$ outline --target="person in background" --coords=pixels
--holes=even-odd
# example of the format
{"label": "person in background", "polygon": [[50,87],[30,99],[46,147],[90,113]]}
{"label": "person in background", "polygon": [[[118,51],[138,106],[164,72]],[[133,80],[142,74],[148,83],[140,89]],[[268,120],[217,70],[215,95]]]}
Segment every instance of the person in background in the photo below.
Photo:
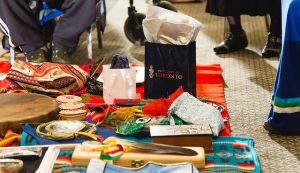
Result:
{"label": "person in background", "polygon": [[[46,55],[45,40],[37,16],[30,7],[30,0],[0,0],[0,28],[9,38],[9,42],[12,47],[19,47],[24,54],[26,59],[30,62],[41,63],[47,61]],[[95,21],[96,13],[96,0],[49,0],[48,4],[50,8],[59,9],[65,13],[59,18],[54,30],[52,44],[52,62],[57,63],[70,63],[70,56],[76,49],[79,39],[81,33],[85,30]],[[34,0],[41,4],[43,0]]]}
{"label": "person in background", "polygon": [[269,30],[268,37],[267,41],[262,51],[262,56],[266,57],[279,56],[281,47],[281,0],[208,0],[206,10],[206,12],[213,15],[222,16],[226,17],[229,24],[230,31],[225,38],[224,41],[214,48],[214,52],[217,54],[223,54],[235,51],[241,50],[247,47],[248,43],[247,37],[242,27],[240,15],[244,14],[253,16],[270,14],[271,22]]}
{"label": "person in background", "polygon": [[300,72],[300,24],[300,10],[300,0],[289,0],[287,1],[282,1],[283,11],[283,43],[282,52],[280,56],[280,60],[273,91],[271,105],[269,115],[264,125],[265,129],[272,133],[300,135],[300,80],[299,76]]}

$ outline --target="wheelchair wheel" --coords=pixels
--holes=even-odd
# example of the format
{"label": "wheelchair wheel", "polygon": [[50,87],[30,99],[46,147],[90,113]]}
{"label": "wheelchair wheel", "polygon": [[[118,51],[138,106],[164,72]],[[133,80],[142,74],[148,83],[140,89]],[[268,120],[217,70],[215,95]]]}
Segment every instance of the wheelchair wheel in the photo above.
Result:
{"label": "wheelchair wheel", "polygon": [[133,43],[139,45],[144,45],[144,43],[146,40],[146,38],[145,38],[142,26],[142,22],[145,17],[146,17],[145,14],[139,13],[135,13],[136,21],[134,17],[128,17],[125,22],[124,29],[125,34],[128,40]]}
{"label": "wheelchair wheel", "polygon": [[157,6],[167,9],[172,11],[177,12],[177,10],[170,2],[166,1],[162,1],[160,2],[159,2]]}

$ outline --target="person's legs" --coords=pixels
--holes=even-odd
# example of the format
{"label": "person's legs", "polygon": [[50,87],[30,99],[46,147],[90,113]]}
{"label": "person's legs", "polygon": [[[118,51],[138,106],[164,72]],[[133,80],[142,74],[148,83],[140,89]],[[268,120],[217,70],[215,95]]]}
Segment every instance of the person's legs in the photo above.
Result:
{"label": "person's legs", "polygon": [[69,59],[68,55],[74,52],[78,43],[79,39],[81,33],[85,30],[95,21],[96,13],[96,0],[64,0],[61,7],[64,12],[63,16],[59,20],[55,28],[53,36],[53,50],[52,61],[59,63],[68,63],[68,59]]}
{"label": "person's legs", "polygon": [[281,0],[275,0],[274,3],[270,4],[270,15],[271,21],[270,28],[267,41],[262,51],[262,56],[264,57],[268,57],[279,56],[281,48],[281,24]]}
{"label": "person's legs", "polygon": [[44,53],[40,48],[45,45],[42,36],[41,29],[38,24],[34,14],[30,8],[28,3],[24,0],[0,0],[0,27],[5,34],[9,36],[9,41],[11,46],[15,47],[19,47],[24,52],[26,57],[28,61],[37,62],[42,62],[46,60]]}
{"label": "person's legs", "polygon": [[238,14],[238,16],[228,16],[227,19],[229,26],[230,32],[234,33],[235,34],[242,34],[244,32],[241,24],[241,18]]}
{"label": "person's legs", "polygon": [[271,21],[270,29],[270,33],[277,37],[281,37],[282,32],[281,29],[282,31],[281,23],[282,25],[281,14],[281,0],[275,0],[271,7],[270,13]]}
{"label": "person's legs", "polygon": [[244,32],[241,24],[241,20],[239,15],[235,16],[229,16],[228,15],[227,20],[229,24],[230,31],[223,42],[218,45],[218,46],[214,48],[215,53],[218,54],[222,54],[231,52],[243,49],[246,47],[247,47],[248,43],[247,38],[245,32]]}
{"label": "person's legs", "polygon": [[269,115],[265,124],[266,129],[272,132],[277,132],[283,134],[287,134],[300,135],[300,128],[299,124],[300,120],[300,89],[299,91],[300,83],[300,78],[297,76],[300,72],[300,58],[300,23],[295,21],[300,21],[300,15],[299,10],[300,4],[300,0],[293,0],[284,2],[283,21],[285,21],[284,30],[284,41],[282,45],[282,50],[279,61],[279,64],[274,84],[272,98]]}

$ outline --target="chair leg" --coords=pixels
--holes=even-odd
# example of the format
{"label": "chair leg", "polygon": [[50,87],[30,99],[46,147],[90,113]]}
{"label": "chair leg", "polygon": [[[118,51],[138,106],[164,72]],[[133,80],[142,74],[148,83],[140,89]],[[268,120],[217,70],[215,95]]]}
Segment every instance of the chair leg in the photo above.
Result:
{"label": "chair leg", "polygon": [[10,47],[10,61],[11,65],[13,65],[15,61],[15,51],[13,47]]}
{"label": "chair leg", "polygon": [[102,44],[103,37],[102,36],[102,32],[99,25],[96,23],[97,35],[98,47],[99,49],[103,48],[103,42]]}
{"label": "chair leg", "polygon": [[96,5],[96,21],[95,23],[97,31],[97,35],[98,47],[99,49],[103,48],[103,42],[102,44],[103,38],[103,34],[106,23],[106,5],[105,0],[98,0],[98,1]]}
{"label": "chair leg", "polygon": [[88,63],[92,63],[93,62],[93,58],[92,43],[93,45],[92,40],[92,28],[91,26],[88,30],[87,45],[87,53]]}

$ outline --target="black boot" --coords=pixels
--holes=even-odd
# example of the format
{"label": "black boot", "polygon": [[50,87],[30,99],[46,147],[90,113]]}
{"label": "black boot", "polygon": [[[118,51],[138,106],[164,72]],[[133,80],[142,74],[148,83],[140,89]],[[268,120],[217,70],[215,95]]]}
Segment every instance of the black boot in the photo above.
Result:
{"label": "black boot", "polygon": [[57,47],[54,44],[52,47],[52,61],[53,63],[64,64],[71,64],[71,60],[70,55],[65,49]]}
{"label": "black boot", "polygon": [[269,133],[274,134],[281,134],[279,132],[272,128],[268,122],[265,122],[263,126],[268,132],[269,130]]}
{"label": "black boot", "polygon": [[35,63],[40,63],[47,62],[46,53],[46,51],[42,49],[38,49],[33,51],[23,53],[25,54],[25,57],[28,62]]}
{"label": "black boot", "polygon": [[248,42],[247,37],[245,33],[246,32],[244,32],[240,34],[235,34],[231,32],[229,32],[227,36],[225,38],[223,42],[218,45],[218,46],[214,48],[214,52],[217,54],[223,54],[239,50],[241,50],[247,47],[248,46]]}
{"label": "black boot", "polygon": [[267,41],[262,51],[262,56],[267,58],[272,57],[278,57],[280,53],[281,49],[281,38],[271,34],[270,32],[268,35],[268,37]]}

